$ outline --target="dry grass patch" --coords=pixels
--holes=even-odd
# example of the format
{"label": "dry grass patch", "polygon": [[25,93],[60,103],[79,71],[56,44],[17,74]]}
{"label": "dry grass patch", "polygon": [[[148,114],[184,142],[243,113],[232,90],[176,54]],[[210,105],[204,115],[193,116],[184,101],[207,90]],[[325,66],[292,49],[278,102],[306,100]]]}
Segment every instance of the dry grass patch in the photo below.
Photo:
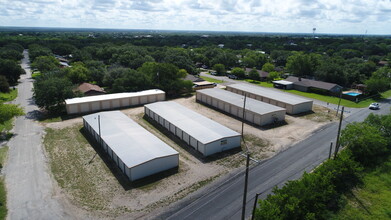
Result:
{"label": "dry grass patch", "polygon": [[[59,129],[47,128],[44,143],[46,151],[50,159],[50,167],[55,178],[61,188],[63,188],[69,198],[75,205],[93,213],[98,216],[113,218],[120,216],[128,218],[137,218],[153,211],[168,205],[184,197],[209,183],[227,171],[220,166],[213,163],[203,163],[181,149],[179,170],[175,171],[169,171],[138,181],[131,183],[126,178],[111,160],[106,157],[98,148],[94,148],[94,144],[89,142],[83,134],[82,125],[80,124]],[[154,133],[160,136],[164,136],[155,130]],[[169,144],[173,144],[172,141],[166,140]],[[180,149],[179,145],[174,148]],[[145,127],[147,122],[143,122]]]}

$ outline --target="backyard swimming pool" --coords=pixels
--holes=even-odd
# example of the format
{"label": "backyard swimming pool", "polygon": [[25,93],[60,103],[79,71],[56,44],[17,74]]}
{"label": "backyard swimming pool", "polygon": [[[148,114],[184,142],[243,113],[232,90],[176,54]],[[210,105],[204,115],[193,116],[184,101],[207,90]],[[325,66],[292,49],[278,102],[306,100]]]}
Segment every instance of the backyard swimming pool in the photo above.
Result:
{"label": "backyard swimming pool", "polygon": [[346,95],[353,96],[357,96],[361,95],[361,93],[353,92],[349,92],[347,93],[343,93]]}

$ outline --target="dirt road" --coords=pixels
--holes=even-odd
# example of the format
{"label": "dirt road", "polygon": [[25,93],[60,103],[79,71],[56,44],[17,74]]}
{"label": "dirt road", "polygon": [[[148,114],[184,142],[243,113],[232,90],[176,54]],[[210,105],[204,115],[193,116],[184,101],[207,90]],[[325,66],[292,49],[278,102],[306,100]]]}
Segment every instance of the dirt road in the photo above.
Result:
{"label": "dirt road", "polygon": [[9,157],[5,169],[5,177],[7,192],[8,219],[75,219],[75,216],[64,210],[64,205],[55,198],[61,195],[55,192],[55,188],[47,165],[42,146],[43,127],[34,121],[37,107],[32,100],[32,90],[33,86],[29,64],[28,53],[25,49],[24,53],[24,58],[21,65],[27,73],[21,76],[20,84],[18,86],[18,98],[13,102],[23,107],[26,115],[22,116],[16,118],[13,133],[16,135],[8,142],[9,150]]}

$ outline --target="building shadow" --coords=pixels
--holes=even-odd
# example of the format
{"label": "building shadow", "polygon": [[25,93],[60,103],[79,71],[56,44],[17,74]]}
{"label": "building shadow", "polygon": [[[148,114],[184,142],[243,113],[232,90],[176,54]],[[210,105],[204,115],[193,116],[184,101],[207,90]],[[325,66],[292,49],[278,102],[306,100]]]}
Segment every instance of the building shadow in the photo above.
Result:
{"label": "building shadow", "polygon": [[125,191],[131,190],[131,189],[147,187],[148,185],[153,184],[161,180],[178,173],[178,167],[174,168],[155,174],[151,175],[135,181],[130,181],[129,179],[116,164],[93,137],[82,127],[79,131],[86,139],[90,145],[95,151],[96,153],[86,164],[92,163],[94,159],[98,156],[105,164],[109,169],[113,175],[117,180]]}

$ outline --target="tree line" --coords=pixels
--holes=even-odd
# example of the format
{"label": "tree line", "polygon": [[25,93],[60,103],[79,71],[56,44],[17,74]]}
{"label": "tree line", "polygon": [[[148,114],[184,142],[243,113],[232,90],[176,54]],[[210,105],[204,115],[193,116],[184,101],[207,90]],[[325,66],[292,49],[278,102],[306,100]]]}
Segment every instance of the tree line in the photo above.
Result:
{"label": "tree line", "polygon": [[361,180],[361,172],[366,169],[370,169],[379,165],[390,157],[391,149],[391,115],[377,115],[371,114],[362,122],[355,122],[347,125],[341,135],[341,145],[344,149],[340,152],[336,158],[327,160],[311,173],[304,173],[301,179],[287,182],[282,188],[274,187],[272,195],[268,195],[266,199],[259,201],[259,206],[256,210],[255,215],[255,219],[330,219],[344,205],[343,194],[350,192],[356,186],[360,184]]}
{"label": "tree line", "polygon": [[[32,66],[43,74],[54,71],[60,73],[54,75],[63,77],[74,85],[84,82],[90,82],[103,87],[109,92],[133,91],[137,89],[157,87],[164,89],[173,94],[177,94],[190,88],[190,82],[183,82],[181,78],[185,73],[198,74],[201,67],[214,69],[221,74],[226,74],[227,70],[240,77],[260,80],[257,70],[269,72],[269,81],[280,78],[286,72],[297,76],[312,78],[341,85],[347,87],[351,87],[357,84],[365,83],[369,94],[375,94],[389,89],[391,71],[388,66],[380,66],[379,61],[391,61],[391,39],[374,37],[367,38],[357,37],[331,37],[325,36],[318,39],[300,36],[228,35],[186,35],[164,34],[158,33],[150,35],[139,33],[105,32],[92,34],[83,32],[26,32],[21,35],[10,32],[0,33],[0,46],[6,48],[29,49]],[[157,78],[159,70],[155,68],[156,73],[152,73],[142,66],[147,63],[162,64],[169,64],[175,66],[171,71],[181,71],[174,73],[164,73],[165,67]],[[53,55],[61,55],[70,61],[71,68],[59,69],[59,63]],[[7,50],[1,57],[15,57],[13,62],[21,57],[12,55],[12,50]],[[10,77],[6,80],[12,84],[17,77]],[[248,72],[243,72],[245,67],[253,70]],[[14,72],[16,76],[20,75],[17,70],[7,72]]]}

